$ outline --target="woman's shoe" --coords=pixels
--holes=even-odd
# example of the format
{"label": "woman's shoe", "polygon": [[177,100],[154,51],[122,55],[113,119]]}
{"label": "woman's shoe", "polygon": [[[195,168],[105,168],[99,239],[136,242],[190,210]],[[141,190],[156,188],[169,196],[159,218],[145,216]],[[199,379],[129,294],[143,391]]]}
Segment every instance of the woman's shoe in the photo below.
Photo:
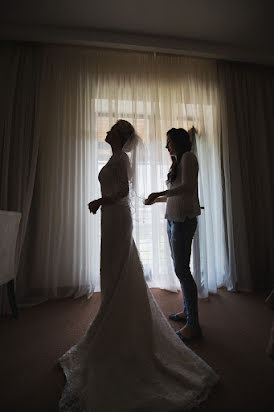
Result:
{"label": "woman's shoe", "polygon": [[186,320],[186,317],[183,317],[177,314],[171,314],[169,315],[169,319],[170,319],[174,321],[186,322],[187,318]]}
{"label": "woman's shoe", "polygon": [[194,335],[190,337],[187,337],[182,334],[180,330],[176,331],[177,336],[184,342],[189,342],[195,339],[200,338],[203,336],[202,331],[200,328],[199,331]]}

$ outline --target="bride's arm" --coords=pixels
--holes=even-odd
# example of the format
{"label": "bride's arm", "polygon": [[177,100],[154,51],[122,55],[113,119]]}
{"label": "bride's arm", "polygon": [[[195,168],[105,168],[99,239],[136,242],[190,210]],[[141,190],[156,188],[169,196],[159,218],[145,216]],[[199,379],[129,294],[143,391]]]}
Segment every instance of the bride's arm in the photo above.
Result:
{"label": "bride's arm", "polygon": [[125,181],[123,185],[121,184],[118,191],[114,194],[110,196],[105,196],[99,199],[98,198],[98,202],[100,203],[100,206],[108,205],[116,203],[116,202],[125,197],[128,196],[129,192],[129,188],[128,181]]}
{"label": "bride's arm", "polygon": [[127,196],[129,192],[129,189],[127,184],[127,189],[125,188],[114,195],[112,196],[105,196],[90,202],[88,205],[90,212],[94,214],[96,213],[100,206],[109,205],[111,205],[115,203],[119,200]]}
{"label": "bride's arm", "polygon": [[104,196],[89,203],[88,205],[90,212],[95,213],[96,213],[100,206],[110,205],[114,204],[121,199],[127,196],[129,192],[129,188],[128,181],[127,181],[120,185],[119,189],[116,193],[111,196]]}
{"label": "bride's arm", "polygon": [[117,189],[112,195],[108,196],[104,196],[89,203],[88,206],[90,211],[94,214],[96,213],[100,206],[110,205],[114,204],[129,194],[128,171],[128,163],[129,161],[126,154],[118,160],[116,166],[113,170],[115,177],[117,185]]}
{"label": "bride's arm", "polygon": [[129,192],[129,179],[128,175],[129,165],[129,160],[127,155],[124,153],[118,157],[117,162],[113,170],[114,178],[115,185],[114,183],[114,192],[110,196],[106,196],[101,198],[102,206],[116,203],[118,201],[128,196]]}

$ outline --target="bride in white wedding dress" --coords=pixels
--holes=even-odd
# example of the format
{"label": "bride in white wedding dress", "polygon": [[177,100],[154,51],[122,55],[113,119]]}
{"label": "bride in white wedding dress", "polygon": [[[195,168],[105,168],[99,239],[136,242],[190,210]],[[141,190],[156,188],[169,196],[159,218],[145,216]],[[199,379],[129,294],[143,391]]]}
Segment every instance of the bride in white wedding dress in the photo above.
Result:
{"label": "bride in white wedding dress", "polygon": [[86,333],[77,344],[67,351],[59,360],[67,381],[59,405],[61,412],[92,412],[153,411],[162,412],[188,411],[205,399],[218,378],[214,371],[179,339],[171,327],[158,306],[145,281],[141,262],[132,235],[132,220],[129,202],[129,182],[132,178],[132,167],[125,151],[133,147],[137,140],[133,125],[120,119],[107,134],[106,140],[112,147],[113,155],[99,173],[102,194],[102,198],[89,203],[89,209],[94,214],[101,205],[101,306],[96,316],[89,326]]}

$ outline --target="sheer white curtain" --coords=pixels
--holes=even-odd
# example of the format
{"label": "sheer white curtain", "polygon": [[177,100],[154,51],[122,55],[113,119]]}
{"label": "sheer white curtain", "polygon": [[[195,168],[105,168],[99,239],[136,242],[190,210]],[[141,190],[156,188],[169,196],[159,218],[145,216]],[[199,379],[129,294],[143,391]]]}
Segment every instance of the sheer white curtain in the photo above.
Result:
{"label": "sheer white curtain", "polygon": [[209,292],[217,292],[217,287],[224,286],[230,289],[230,279],[228,274],[227,253],[226,244],[224,215],[222,205],[223,200],[221,168],[220,139],[220,134],[218,128],[213,128],[214,117],[211,112],[212,108],[206,108],[210,110],[206,126],[209,130],[205,130],[199,135],[194,127],[190,131],[194,145],[194,150],[197,154],[199,161],[199,198],[202,208],[200,217],[198,219],[198,225],[193,242],[193,273],[198,289],[199,297],[207,297]]}
{"label": "sheer white curtain", "polygon": [[72,56],[70,62],[58,58],[58,54],[46,56],[43,77],[44,87],[42,96],[41,109],[39,160],[39,167],[35,190],[36,228],[34,238],[33,260],[30,274],[30,296],[39,298],[51,297],[91,295],[95,288],[95,284],[98,279],[100,254],[99,243],[99,216],[90,216],[87,205],[92,198],[99,196],[97,181],[97,169],[98,160],[96,134],[96,123],[92,95],[92,89],[94,85],[90,80],[90,75],[81,58],[75,62]]}
{"label": "sheer white curtain", "polygon": [[[167,130],[174,126],[189,129],[194,125],[197,131],[197,146],[205,210],[199,234],[200,241],[199,255],[201,274],[196,263],[194,270],[200,293],[204,297],[219,286],[225,285],[227,281],[225,276],[226,260],[224,232],[222,213],[223,204],[221,184],[221,167],[219,158],[220,134],[218,123],[218,99],[215,63],[201,59],[82,48],[47,47],[44,65],[44,92],[42,98],[41,142],[39,156],[39,173],[36,185],[37,222],[35,235],[34,262],[31,275],[32,293],[48,296],[59,296],[91,294],[95,290],[99,290],[99,240],[100,215],[89,215],[87,205],[89,201],[99,196],[98,172],[111,154],[110,149],[104,141],[106,131],[120,118],[129,120],[143,139],[147,150],[147,158],[140,167],[138,196],[133,203],[134,234],[146,272],[148,284],[152,287],[159,287],[173,291],[178,290],[179,284],[173,271],[166,231],[163,203],[147,207],[142,204],[142,195],[165,188],[166,175],[170,165],[170,159],[165,148]],[[197,251],[193,261],[198,262]]]}

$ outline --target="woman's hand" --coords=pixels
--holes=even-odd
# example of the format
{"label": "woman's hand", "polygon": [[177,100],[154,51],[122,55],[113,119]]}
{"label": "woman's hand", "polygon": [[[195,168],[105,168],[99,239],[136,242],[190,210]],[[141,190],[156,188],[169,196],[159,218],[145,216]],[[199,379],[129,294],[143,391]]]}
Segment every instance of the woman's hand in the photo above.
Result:
{"label": "woman's hand", "polygon": [[88,206],[90,213],[96,214],[97,211],[101,205],[101,202],[98,200],[93,200],[95,201],[91,201],[88,205]]}
{"label": "woman's hand", "polygon": [[156,192],[155,193],[151,193],[148,197],[148,198],[144,200],[144,204],[147,205],[151,205],[156,202],[157,198],[162,195],[160,194],[162,193]]}

